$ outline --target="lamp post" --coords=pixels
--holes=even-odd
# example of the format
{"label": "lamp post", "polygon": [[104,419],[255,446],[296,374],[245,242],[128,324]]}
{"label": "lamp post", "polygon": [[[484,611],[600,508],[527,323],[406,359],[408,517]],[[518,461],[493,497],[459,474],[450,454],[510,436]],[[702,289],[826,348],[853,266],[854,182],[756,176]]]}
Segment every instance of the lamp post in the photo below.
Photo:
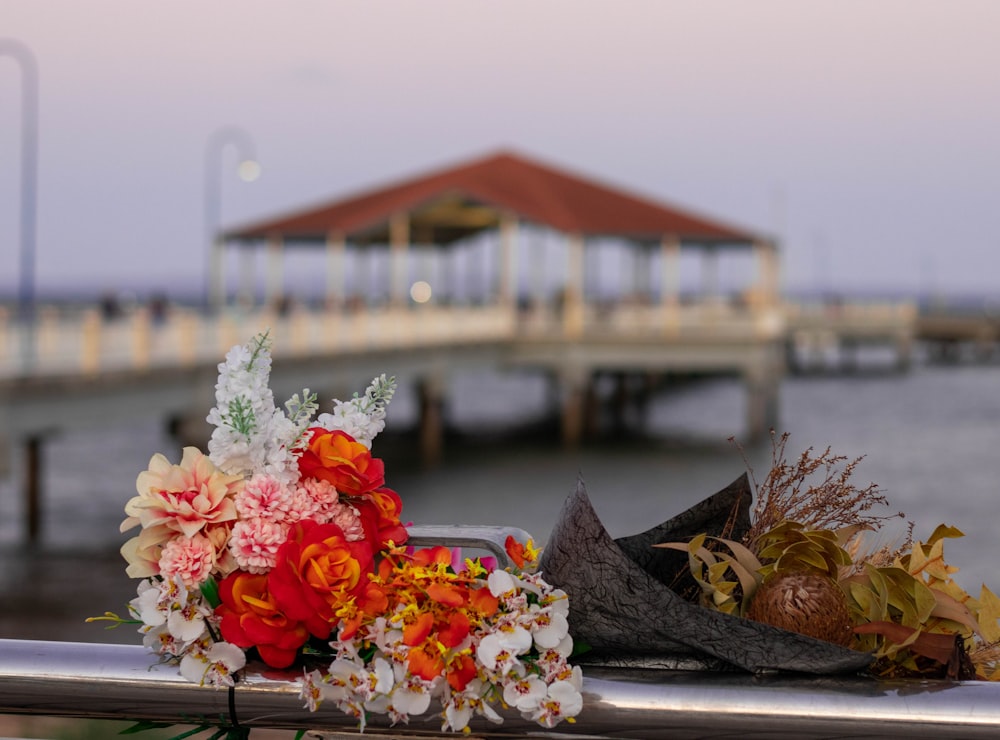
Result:
{"label": "lamp post", "polygon": [[38,77],[37,64],[33,53],[27,46],[14,39],[0,37],[0,56],[11,56],[19,63],[22,75],[21,134],[20,229],[20,267],[18,291],[18,315],[21,325],[22,349],[22,368],[26,375],[33,370],[35,362],[34,326],[35,300],[36,201],[37,183],[38,121]]}
{"label": "lamp post", "polygon": [[222,157],[226,146],[231,143],[235,148],[240,161],[235,172],[245,182],[252,182],[260,176],[260,166],[256,160],[253,140],[245,130],[237,126],[227,126],[214,131],[206,141],[204,180],[204,220],[206,240],[208,247],[208,262],[204,288],[203,302],[206,309],[212,311],[217,310],[224,302],[224,288],[222,277],[223,240],[218,232],[221,216],[222,179],[223,169]]}

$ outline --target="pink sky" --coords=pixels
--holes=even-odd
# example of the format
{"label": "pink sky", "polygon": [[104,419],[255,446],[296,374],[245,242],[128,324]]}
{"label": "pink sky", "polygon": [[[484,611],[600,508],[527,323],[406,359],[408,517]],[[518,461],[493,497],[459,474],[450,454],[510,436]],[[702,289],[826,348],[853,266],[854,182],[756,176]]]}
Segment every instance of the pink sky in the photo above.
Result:
{"label": "pink sky", "polygon": [[[627,188],[781,236],[786,286],[997,292],[1000,203],[1000,57],[1000,4],[988,0],[945,3],[920,0],[697,2],[647,1],[339,2],[215,0],[207,2],[136,3],[132,0],[4,0],[0,10],[0,35],[28,44],[39,62],[41,115],[37,253],[39,289],[78,281],[101,288],[199,283],[204,268],[202,223],[204,146],[211,131],[235,122],[252,133],[265,174],[251,186],[225,178],[222,219],[226,225],[259,218],[506,146]],[[11,58],[0,58],[0,292],[16,285],[20,76]]]}

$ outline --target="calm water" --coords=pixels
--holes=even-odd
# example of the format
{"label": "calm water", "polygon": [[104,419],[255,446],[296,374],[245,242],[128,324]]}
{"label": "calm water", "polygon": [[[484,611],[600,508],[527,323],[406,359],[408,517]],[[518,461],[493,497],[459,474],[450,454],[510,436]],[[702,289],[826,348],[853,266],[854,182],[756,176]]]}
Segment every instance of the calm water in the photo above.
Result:
{"label": "calm water", "polygon": [[[737,382],[713,381],[658,397],[650,408],[644,432],[613,433],[572,453],[538,433],[510,434],[511,426],[545,405],[545,387],[528,375],[457,378],[449,414],[458,434],[449,438],[442,467],[424,472],[413,459],[411,437],[403,433],[413,419],[413,401],[402,388],[390,408],[390,428],[373,450],[386,459],[388,483],[404,497],[404,518],[419,523],[486,523],[518,525],[544,541],[567,494],[581,475],[600,516],[614,537],[643,530],[723,487],[747,469],[739,451],[726,438],[742,429],[744,393]],[[863,459],[854,480],[860,486],[876,481],[897,509],[917,523],[916,537],[927,536],[941,521],[961,528],[967,537],[946,544],[947,561],[962,568],[959,582],[977,593],[981,581],[1000,590],[1000,528],[995,511],[1000,500],[1000,365],[918,366],[906,375],[877,374],[842,377],[790,377],[782,383],[780,431],[790,432],[789,457],[809,446]],[[108,633],[80,622],[84,616],[120,608],[134,590],[115,551],[124,538],[117,533],[124,503],[134,493],[134,480],[155,451],[177,460],[180,451],[154,420],[133,425],[56,437],[46,447],[44,546],[29,554],[20,549],[20,505],[15,473],[0,485],[0,637],[136,642],[132,633]],[[746,450],[755,473],[762,480],[771,459],[766,443]],[[903,531],[901,524],[884,535],[887,539]]]}

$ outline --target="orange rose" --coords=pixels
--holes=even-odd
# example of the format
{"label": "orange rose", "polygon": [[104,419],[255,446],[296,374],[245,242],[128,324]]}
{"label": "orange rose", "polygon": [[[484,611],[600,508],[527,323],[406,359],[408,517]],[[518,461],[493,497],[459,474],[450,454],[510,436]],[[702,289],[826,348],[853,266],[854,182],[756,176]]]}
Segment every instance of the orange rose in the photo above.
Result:
{"label": "orange rose", "polygon": [[328,481],[341,495],[355,496],[375,490],[384,484],[384,465],[382,460],[372,457],[369,449],[342,430],[331,431],[318,427],[309,430],[310,437],[308,447],[303,451],[299,460],[299,467],[302,477]]}
{"label": "orange rose", "polygon": [[232,574],[219,583],[219,595],[222,602],[216,610],[221,619],[220,630],[225,640],[241,648],[256,648],[263,661],[273,668],[285,668],[293,663],[299,647],[305,643],[310,635],[300,621],[289,618],[277,605],[272,595],[268,591],[266,575],[256,575],[241,571]]}
{"label": "orange rose", "polygon": [[335,524],[318,524],[311,520],[304,520],[293,526],[288,539],[278,550],[274,567],[268,575],[268,585],[277,603],[290,618],[301,620],[310,633],[321,639],[327,638],[339,619],[335,613],[349,600],[363,596],[369,583],[368,574],[373,572],[374,565],[371,547],[366,541],[349,542],[340,527]]}
{"label": "orange rose", "polygon": [[390,540],[397,545],[403,545],[408,540],[408,532],[400,520],[402,505],[399,495],[394,491],[384,486],[350,499],[350,502],[358,511],[367,541],[371,542],[373,547],[379,549],[387,547]]}

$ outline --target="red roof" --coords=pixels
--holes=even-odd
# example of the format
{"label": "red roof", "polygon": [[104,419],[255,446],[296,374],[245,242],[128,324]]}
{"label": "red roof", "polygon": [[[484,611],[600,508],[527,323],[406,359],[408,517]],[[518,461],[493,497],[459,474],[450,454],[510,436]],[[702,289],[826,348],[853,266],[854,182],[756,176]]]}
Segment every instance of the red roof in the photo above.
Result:
{"label": "red roof", "polygon": [[500,212],[511,211],[526,221],[544,225],[563,232],[659,240],[664,235],[674,235],[686,242],[747,244],[756,241],[758,235],[571,174],[508,152],[500,153],[410,179],[228,232],[227,237],[234,239],[256,239],[280,234],[285,240],[324,239],[332,231],[340,231],[353,240],[385,243],[391,214],[403,211],[411,214],[411,234],[419,241],[418,223],[432,230],[426,240],[444,244],[483,229],[496,227]]}

